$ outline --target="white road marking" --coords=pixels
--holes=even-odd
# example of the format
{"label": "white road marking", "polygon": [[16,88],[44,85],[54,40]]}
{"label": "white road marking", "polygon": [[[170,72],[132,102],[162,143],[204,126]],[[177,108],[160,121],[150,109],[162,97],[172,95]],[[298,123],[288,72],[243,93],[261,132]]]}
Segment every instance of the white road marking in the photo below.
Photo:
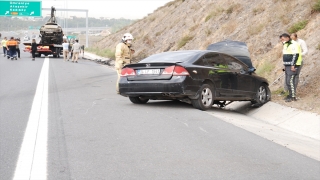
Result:
{"label": "white road marking", "polygon": [[29,118],[23,141],[21,147],[19,157],[15,171],[13,180],[30,179],[39,179],[43,180],[47,179],[47,147],[48,125],[48,87],[49,65],[49,58],[46,57],[43,64],[39,79]]}
{"label": "white road marking", "polygon": [[206,133],[209,133],[201,127],[199,127],[200,130]]}

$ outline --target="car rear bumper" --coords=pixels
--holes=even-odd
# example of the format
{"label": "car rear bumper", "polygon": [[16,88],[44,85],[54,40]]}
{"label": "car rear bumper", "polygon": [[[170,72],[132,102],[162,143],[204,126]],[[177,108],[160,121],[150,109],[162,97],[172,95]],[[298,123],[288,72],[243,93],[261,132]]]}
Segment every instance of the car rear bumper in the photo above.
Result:
{"label": "car rear bumper", "polygon": [[167,97],[179,97],[192,96],[196,95],[201,83],[199,83],[196,81],[190,79],[190,77],[180,76],[178,77],[173,77],[169,80],[159,80],[137,81],[127,81],[127,78],[120,78],[119,87],[119,89],[120,95],[127,96],[153,96],[160,97],[158,96]]}

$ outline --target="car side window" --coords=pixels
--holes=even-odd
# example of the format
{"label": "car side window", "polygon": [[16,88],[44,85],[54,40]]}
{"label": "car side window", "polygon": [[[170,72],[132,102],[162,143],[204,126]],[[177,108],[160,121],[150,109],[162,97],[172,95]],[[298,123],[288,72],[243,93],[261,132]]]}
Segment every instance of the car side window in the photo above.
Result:
{"label": "car side window", "polygon": [[209,54],[205,56],[205,61],[207,66],[209,66],[219,68],[226,68],[227,66],[227,65],[224,59],[222,58],[221,57],[218,53],[214,54]]}
{"label": "car side window", "polygon": [[201,58],[194,63],[195,65],[204,66],[203,58]]}
{"label": "car side window", "polygon": [[235,71],[245,71],[246,69],[246,67],[240,62],[238,62],[240,61],[234,58],[234,57],[222,54],[221,55],[225,60],[227,63],[229,69]]}

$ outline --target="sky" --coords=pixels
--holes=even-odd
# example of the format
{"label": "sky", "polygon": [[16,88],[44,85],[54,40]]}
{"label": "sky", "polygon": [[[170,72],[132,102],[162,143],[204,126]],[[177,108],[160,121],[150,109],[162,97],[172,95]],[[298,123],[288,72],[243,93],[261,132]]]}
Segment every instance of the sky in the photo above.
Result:
{"label": "sky", "polygon": [[[53,6],[58,9],[60,8],[77,9],[88,9],[88,16],[93,17],[100,18],[98,17],[114,18],[137,19],[141,19],[149,14],[153,13],[153,11],[169,2],[174,0],[42,0],[42,8],[49,8]],[[62,17],[72,16],[85,17],[85,12],[70,12],[72,11],[65,12],[61,12],[57,11],[55,16],[64,16]],[[42,16],[50,15],[50,12],[48,11],[43,11]]]}

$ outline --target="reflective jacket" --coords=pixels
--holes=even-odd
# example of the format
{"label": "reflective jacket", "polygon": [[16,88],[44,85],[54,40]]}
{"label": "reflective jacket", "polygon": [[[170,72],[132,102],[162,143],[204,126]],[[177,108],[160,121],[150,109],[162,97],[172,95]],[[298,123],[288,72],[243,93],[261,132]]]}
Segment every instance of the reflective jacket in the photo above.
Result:
{"label": "reflective jacket", "polygon": [[283,64],[286,66],[292,66],[296,65],[297,61],[299,57],[299,44],[295,41],[291,40],[289,41],[284,43],[283,48]]}
{"label": "reflective jacket", "polygon": [[132,54],[130,49],[125,43],[121,42],[116,46],[115,59],[116,57],[115,66],[116,69],[120,69],[124,66],[131,63]]}
{"label": "reflective jacket", "polygon": [[9,40],[8,42],[7,40],[6,47],[14,47],[12,46],[16,47],[18,44],[17,45],[17,41],[14,40]]}
{"label": "reflective jacket", "polygon": [[298,45],[299,56],[297,60],[296,65],[300,65],[298,66],[302,65],[302,59],[303,61],[302,56],[302,48],[300,44],[296,41]]}

